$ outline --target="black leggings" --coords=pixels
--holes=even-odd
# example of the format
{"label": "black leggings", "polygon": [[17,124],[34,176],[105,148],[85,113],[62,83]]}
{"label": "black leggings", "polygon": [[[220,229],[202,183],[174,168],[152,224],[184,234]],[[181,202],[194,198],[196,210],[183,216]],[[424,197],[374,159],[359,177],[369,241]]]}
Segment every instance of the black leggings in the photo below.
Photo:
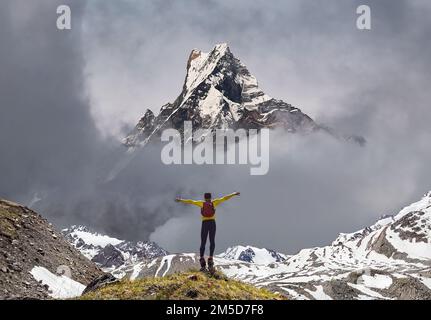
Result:
{"label": "black leggings", "polygon": [[210,256],[213,256],[215,248],[215,240],[216,228],[216,224],[215,220],[205,220],[207,221],[202,221],[201,234],[201,236],[200,257],[204,257],[206,242],[209,233],[210,249]]}

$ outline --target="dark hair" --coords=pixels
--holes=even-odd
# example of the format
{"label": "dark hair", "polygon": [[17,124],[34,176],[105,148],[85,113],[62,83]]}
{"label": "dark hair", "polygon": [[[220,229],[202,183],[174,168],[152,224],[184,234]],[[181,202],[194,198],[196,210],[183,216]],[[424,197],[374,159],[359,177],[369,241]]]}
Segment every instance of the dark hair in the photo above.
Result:
{"label": "dark hair", "polygon": [[211,193],[205,193],[204,195],[204,199],[211,199],[212,197]]}

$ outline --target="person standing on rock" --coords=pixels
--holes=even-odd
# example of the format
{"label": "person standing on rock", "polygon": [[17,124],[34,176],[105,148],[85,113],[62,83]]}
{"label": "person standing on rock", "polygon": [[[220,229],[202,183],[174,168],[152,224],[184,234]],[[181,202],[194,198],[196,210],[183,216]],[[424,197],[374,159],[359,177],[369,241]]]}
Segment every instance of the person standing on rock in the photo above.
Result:
{"label": "person standing on rock", "polygon": [[239,191],[234,193],[227,195],[223,197],[212,200],[212,196],[211,193],[204,193],[204,200],[190,200],[177,198],[175,201],[198,206],[201,210],[202,223],[201,232],[200,259],[201,271],[206,271],[206,262],[204,256],[205,249],[207,238],[209,235],[210,247],[210,253],[208,259],[208,267],[210,272],[212,273],[215,271],[214,267],[213,256],[215,248],[215,237],[216,231],[215,212],[215,208],[222,203],[230,199],[235,196],[240,195]]}

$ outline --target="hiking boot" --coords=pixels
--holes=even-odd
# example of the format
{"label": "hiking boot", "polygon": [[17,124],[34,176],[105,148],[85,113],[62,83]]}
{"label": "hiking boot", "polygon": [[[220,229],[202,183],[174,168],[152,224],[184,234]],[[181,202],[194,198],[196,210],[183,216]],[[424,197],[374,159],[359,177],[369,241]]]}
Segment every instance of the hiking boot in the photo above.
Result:
{"label": "hiking boot", "polygon": [[201,268],[200,271],[206,271],[206,262],[204,257],[201,257],[199,261],[200,263]]}
{"label": "hiking boot", "polygon": [[215,271],[213,258],[211,257],[209,258],[208,259],[208,268],[211,274],[212,272],[212,275]]}

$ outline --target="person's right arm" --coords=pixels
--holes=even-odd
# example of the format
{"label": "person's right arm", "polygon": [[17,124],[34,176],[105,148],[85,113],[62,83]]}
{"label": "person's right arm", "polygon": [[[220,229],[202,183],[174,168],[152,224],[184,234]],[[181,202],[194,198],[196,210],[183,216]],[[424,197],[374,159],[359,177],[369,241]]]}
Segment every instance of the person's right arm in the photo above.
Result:
{"label": "person's right arm", "polygon": [[176,201],[179,202],[187,204],[190,204],[195,205],[201,208],[203,207],[203,201],[194,200],[186,199],[181,199],[177,198]]}

